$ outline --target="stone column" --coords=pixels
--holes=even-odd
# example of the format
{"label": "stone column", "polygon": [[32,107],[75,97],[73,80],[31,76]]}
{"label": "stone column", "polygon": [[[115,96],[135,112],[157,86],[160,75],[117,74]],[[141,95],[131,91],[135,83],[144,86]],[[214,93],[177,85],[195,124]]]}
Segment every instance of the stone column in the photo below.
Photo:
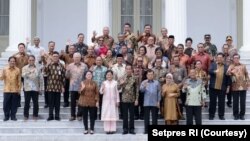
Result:
{"label": "stone column", "polygon": [[18,51],[17,44],[21,42],[25,43],[27,37],[30,38],[31,36],[31,0],[10,0],[10,13],[9,18],[10,16],[9,25],[9,45],[6,50],[6,52],[16,52]]}
{"label": "stone column", "polygon": [[111,9],[110,2],[109,0],[88,0],[87,3],[88,4],[87,9],[87,29],[87,36],[84,38],[88,39],[85,41],[89,44],[91,43],[91,39],[93,35],[93,34],[94,29],[97,33],[97,36],[102,35],[102,31],[103,27],[108,26],[110,29],[111,31],[110,22],[110,13]]}
{"label": "stone column", "polygon": [[249,58],[250,48],[250,1],[248,0],[243,0],[243,45],[240,50],[241,53],[244,53],[242,52],[249,54],[247,55]]}
{"label": "stone column", "polygon": [[168,34],[170,35],[174,35],[175,37],[175,44],[184,43],[187,36],[187,17],[186,12],[187,14],[186,5],[186,0],[165,0],[165,26],[168,30]]}

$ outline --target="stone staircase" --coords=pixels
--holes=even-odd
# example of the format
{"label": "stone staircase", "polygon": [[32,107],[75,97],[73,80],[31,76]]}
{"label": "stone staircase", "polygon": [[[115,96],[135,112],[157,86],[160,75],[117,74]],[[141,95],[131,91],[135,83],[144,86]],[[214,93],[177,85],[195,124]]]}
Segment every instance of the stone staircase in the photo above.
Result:
{"label": "stone staircase", "polygon": [[[122,120],[118,120],[117,127],[118,129],[116,134],[110,135],[106,135],[103,129],[103,122],[99,120],[96,120],[95,125],[95,135],[83,135],[83,125],[82,121],[69,121],[70,115],[70,107],[65,108],[61,106],[60,113],[61,121],[46,121],[48,114],[48,109],[44,109],[44,96],[42,95],[39,96],[39,120],[35,121],[31,118],[26,121],[23,120],[24,98],[22,92],[22,98],[21,103],[22,107],[18,108],[17,117],[18,121],[11,121],[3,122],[4,115],[3,110],[3,83],[1,80],[0,85],[0,141],[5,141],[20,140],[27,141],[49,141],[47,140],[56,141],[58,140],[63,141],[73,140],[76,141],[84,140],[93,141],[99,141],[120,140],[143,141],[147,141],[147,135],[143,134],[144,128],[144,120],[135,120],[135,127],[136,135],[122,135]],[[233,120],[232,109],[226,106],[225,112],[225,116],[226,120],[219,120],[217,114],[214,120],[208,120],[208,108],[203,108],[202,116],[204,125],[233,125],[238,124],[250,125],[250,91],[247,94],[246,115],[246,120]],[[7,64],[7,58],[0,58],[0,69]],[[241,63],[247,64],[248,71],[250,71],[250,59],[242,59]],[[163,126],[164,122],[161,118],[157,123]],[[33,106],[31,101],[30,115],[32,115],[33,110]],[[185,125],[186,121],[181,119],[180,124]],[[63,103],[63,95],[60,102]]]}

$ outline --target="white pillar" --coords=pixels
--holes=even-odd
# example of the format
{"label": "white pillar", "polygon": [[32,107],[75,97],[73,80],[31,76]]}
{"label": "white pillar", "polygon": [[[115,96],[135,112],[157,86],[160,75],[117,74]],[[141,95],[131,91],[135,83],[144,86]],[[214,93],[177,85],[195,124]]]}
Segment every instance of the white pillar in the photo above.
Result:
{"label": "white pillar", "polygon": [[31,36],[31,0],[10,0],[10,13],[9,18],[10,16],[9,25],[9,45],[6,50],[8,52],[14,52],[18,50],[17,45],[21,42],[25,43],[27,37],[30,38]]}
{"label": "white pillar", "polygon": [[170,35],[174,35],[175,37],[175,44],[184,43],[187,36],[187,19],[186,12],[187,14],[186,5],[186,0],[165,0],[165,26],[168,30],[168,34]]}
{"label": "white pillar", "polygon": [[110,28],[111,28],[110,25],[111,21],[110,23],[110,1],[108,0],[88,0],[87,3],[88,3],[87,10],[87,42],[88,44],[91,43],[91,39],[93,35],[93,33],[94,29],[97,33],[97,37],[98,36],[102,35],[102,31],[103,27],[107,26]]}
{"label": "white pillar", "polygon": [[248,0],[243,0],[243,45],[240,50],[242,53],[247,51],[249,54],[250,50],[250,25],[249,27],[250,23],[250,1]]}

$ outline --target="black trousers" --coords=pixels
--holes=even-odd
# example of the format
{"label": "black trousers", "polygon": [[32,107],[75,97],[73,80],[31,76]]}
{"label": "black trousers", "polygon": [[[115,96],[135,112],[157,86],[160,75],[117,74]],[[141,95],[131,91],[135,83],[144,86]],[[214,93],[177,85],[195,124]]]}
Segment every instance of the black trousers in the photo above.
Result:
{"label": "black trousers", "polygon": [[[71,115],[72,117],[76,117],[76,105],[77,103],[76,102],[79,98],[79,93],[76,91],[72,91],[70,92],[71,96]],[[80,106],[78,106],[78,110],[77,114],[78,118],[80,116],[82,116],[81,113]]]}
{"label": "black trousers", "polygon": [[201,125],[202,123],[202,112],[201,114],[202,110],[202,107],[200,106],[186,106],[186,124],[189,125],[193,125],[193,117],[195,117],[195,121],[196,125]]}
{"label": "black trousers", "polygon": [[[65,90],[63,97],[64,95],[64,102],[65,104],[69,104],[69,82],[70,84],[69,79],[66,79],[65,82],[64,88]],[[77,91],[77,93],[78,93],[78,92]]]}
{"label": "black trousers", "polygon": [[144,105],[143,107],[144,100],[144,93],[143,92],[139,92],[139,95],[138,104],[139,105],[135,106],[135,117],[142,118],[144,118]]}
{"label": "black trousers", "polygon": [[81,107],[83,115],[83,122],[85,130],[88,130],[88,118],[90,115],[90,130],[94,130],[95,119],[96,113],[95,115],[96,109],[96,107],[91,107],[87,106],[89,107]]}
{"label": "black trousers", "polygon": [[180,99],[181,99],[181,103],[179,105],[181,113],[183,114],[183,108],[185,107],[186,97],[186,93],[181,92]]}
{"label": "black trousers", "polygon": [[60,112],[60,103],[61,93],[59,92],[48,92],[49,104],[49,117],[54,117],[53,114],[54,108],[55,110],[55,117],[57,118],[61,117],[59,116]]}
{"label": "black trousers", "polygon": [[18,93],[4,93],[3,109],[4,111],[5,118],[9,119],[11,115],[11,119],[17,118],[16,117],[16,116],[18,105]]}
{"label": "black trousers", "polygon": [[232,95],[231,86],[229,92],[227,95],[227,104],[232,104]]}
{"label": "black trousers", "polygon": [[211,88],[209,88],[209,96],[210,100],[209,109],[209,115],[210,117],[214,117],[215,115],[217,103],[217,96],[218,98],[218,113],[219,117],[223,117],[225,112],[225,99],[226,91],[224,90],[219,90]]}
{"label": "black trousers", "polygon": [[[236,116],[240,116],[240,117],[245,115],[246,103],[246,92],[245,90],[243,91],[232,91],[233,99],[233,115]],[[239,104],[240,106],[240,113],[239,110]]]}
{"label": "black trousers", "polygon": [[48,105],[49,104],[49,100],[47,88],[47,77],[44,77],[44,89],[45,89],[44,93],[45,105]]}
{"label": "black trousers", "polygon": [[122,99],[122,93],[119,93],[120,99],[119,109],[120,111],[120,116],[119,116],[121,120],[123,117],[123,106],[122,102],[123,104]]}
{"label": "black trousers", "polygon": [[[129,128],[129,130],[133,130],[134,128],[134,110],[135,108],[134,103],[122,103],[122,108],[123,116],[122,114],[123,118],[123,129],[127,131]],[[128,123],[128,117],[129,119],[129,126]]]}
{"label": "black trousers", "polygon": [[[102,107],[103,95],[101,94],[99,94],[99,117],[98,118],[101,119],[101,115],[102,109],[101,111]],[[97,111],[96,113],[97,116]],[[97,110],[97,108],[95,109]],[[95,118],[97,119],[97,117]]]}
{"label": "black trousers", "polygon": [[24,116],[28,118],[29,116],[29,112],[30,104],[31,98],[33,102],[33,115],[34,117],[38,117],[38,112],[39,108],[38,103],[38,98],[39,92],[37,91],[26,91],[24,92],[25,96],[25,100],[24,111]]}
{"label": "black trousers", "polygon": [[152,115],[152,125],[157,125],[158,114],[158,110],[159,111],[157,107],[151,106],[145,106],[144,109],[144,122],[145,132],[148,132],[148,126],[150,123],[149,124],[150,118],[150,111]]}

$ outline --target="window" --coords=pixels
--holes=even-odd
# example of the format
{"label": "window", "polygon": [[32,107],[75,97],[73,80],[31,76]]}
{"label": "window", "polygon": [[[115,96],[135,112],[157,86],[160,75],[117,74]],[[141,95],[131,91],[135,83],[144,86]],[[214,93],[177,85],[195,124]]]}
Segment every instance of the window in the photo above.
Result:
{"label": "window", "polygon": [[112,10],[112,32],[114,37],[116,37],[117,33],[122,32],[124,23],[128,22],[131,24],[133,32],[135,33],[139,31],[139,32],[143,32],[144,30],[144,25],[147,24],[151,24],[153,28],[153,32],[160,32],[160,30],[162,23],[162,0],[113,0],[112,3],[113,7]]}
{"label": "window", "polygon": [[0,36],[4,36],[9,35],[9,0],[0,0]]}

